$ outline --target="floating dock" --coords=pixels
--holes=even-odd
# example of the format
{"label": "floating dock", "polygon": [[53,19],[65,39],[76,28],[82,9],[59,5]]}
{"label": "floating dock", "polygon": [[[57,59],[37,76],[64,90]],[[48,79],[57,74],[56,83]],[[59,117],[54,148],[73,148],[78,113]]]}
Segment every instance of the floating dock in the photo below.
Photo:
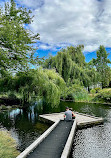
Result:
{"label": "floating dock", "polygon": [[63,117],[64,113],[57,113],[41,115],[39,116],[41,121],[45,122],[50,123],[53,125],[47,130],[36,140],[17,157],[18,158],[53,158],[51,157],[58,158],[68,158],[71,148],[73,141],[74,136],[77,128],[81,128],[85,127],[99,124],[103,122],[103,119],[101,118],[96,117],[84,114],[82,114],[75,112],[76,119],[72,121],[67,122],[63,120]]}
{"label": "floating dock", "polygon": [[[76,117],[77,127],[80,128],[86,127],[99,124],[103,122],[103,118],[93,116],[81,113],[75,112],[74,113]],[[49,114],[39,115],[41,121],[45,123],[53,123],[59,120],[63,120],[63,118],[64,112],[60,112],[62,113],[57,113]]]}

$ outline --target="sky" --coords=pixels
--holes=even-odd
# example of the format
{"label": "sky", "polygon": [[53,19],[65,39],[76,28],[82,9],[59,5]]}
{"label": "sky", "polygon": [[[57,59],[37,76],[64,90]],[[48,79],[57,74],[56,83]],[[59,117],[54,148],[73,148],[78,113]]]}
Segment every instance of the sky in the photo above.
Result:
{"label": "sky", "polygon": [[[33,23],[28,26],[34,33],[39,33],[40,35],[40,41],[37,42],[38,49],[36,54],[40,56],[40,57],[44,56],[47,58],[49,54],[56,55],[59,50],[68,46],[76,46],[81,44],[84,45],[84,50],[83,52],[85,56],[86,60],[86,62],[89,62],[92,58],[96,58],[96,52],[100,45],[104,45],[109,54],[109,58],[111,61],[111,0],[15,0],[18,6],[19,6],[25,7],[32,10],[32,14],[34,15],[33,22]],[[4,1],[10,1],[8,0],[0,0],[0,5],[4,6],[3,5]]]}

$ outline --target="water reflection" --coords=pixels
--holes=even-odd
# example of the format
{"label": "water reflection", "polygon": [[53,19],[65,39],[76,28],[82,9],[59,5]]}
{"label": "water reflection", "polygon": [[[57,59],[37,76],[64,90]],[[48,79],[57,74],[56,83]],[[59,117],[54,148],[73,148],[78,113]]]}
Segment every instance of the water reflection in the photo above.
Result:
{"label": "water reflection", "polygon": [[110,141],[111,143],[111,107],[107,105],[95,104],[82,103],[66,102],[61,102],[59,106],[53,108],[49,105],[44,104],[43,106],[41,102],[37,103],[37,102],[31,106],[26,110],[27,109],[17,109],[9,111],[0,112],[0,127],[5,129],[11,132],[11,134],[17,142],[19,151],[22,151],[28,146],[44,132],[49,126],[45,124],[39,123],[38,118],[39,114],[50,113],[61,112],[65,111],[65,107],[67,106],[71,107],[75,111],[105,118],[106,121],[105,121],[104,125],[102,125],[77,131],[74,141],[73,148],[73,150],[71,154],[71,158],[93,158],[98,158],[109,157],[109,155],[111,155]]}
{"label": "water reflection", "polygon": [[38,119],[38,113],[35,109],[35,106],[31,106],[29,109],[25,110],[19,109],[8,111],[1,112],[0,115],[1,128],[3,128],[9,131],[11,131],[10,132],[12,136],[16,141],[18,145],[18,149],[21,151],[22,151],[27,147],[36,139],[50,126],[39,122]]}

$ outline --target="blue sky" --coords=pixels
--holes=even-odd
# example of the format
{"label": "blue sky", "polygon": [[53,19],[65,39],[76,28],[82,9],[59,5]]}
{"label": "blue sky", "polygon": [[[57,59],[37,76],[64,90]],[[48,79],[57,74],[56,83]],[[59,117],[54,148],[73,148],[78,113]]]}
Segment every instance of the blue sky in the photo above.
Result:
{"label": "blue sky", "polygon": [[[15,0],[18,6],[21,6],[26,7],[32,10],[32,14],[35,15],[32,24],[28,26],[34,33],[39,33],[40,35],[40,41],[36,44],[38,47],[37,53],[36,55],[48,57],[48,54],[51,53],[52,55],[56,55],[57,51],[58,51],[62,48],[65,48],[70,45],[75,46],[81,44],[85,45],[83,54],[84,53],[86,60],[86,62],[89,62],[92,58],[96,58],[96,51],[100,45],[104,45],[107,51],[110,53],[109,58],[111,61],[111,5],[111,0]],[[8,0],[1,0],[0,5],[3,6],[4,1],[10,1]]]}

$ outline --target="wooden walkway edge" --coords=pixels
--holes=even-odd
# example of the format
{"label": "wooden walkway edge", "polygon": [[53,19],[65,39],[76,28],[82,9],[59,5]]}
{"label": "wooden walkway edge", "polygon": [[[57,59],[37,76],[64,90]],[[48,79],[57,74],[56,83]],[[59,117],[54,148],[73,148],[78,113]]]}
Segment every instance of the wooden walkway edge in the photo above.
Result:
{"label": "wooden walkway edge", "polygon": [[[104,119],[103,121],[103,118],[99,117],[97,117],[81,113],[75,112],[74,113],[76,117],[77,125],[78,128],[81,128],[86,127],[99,124],[103,123]],[[39,115],[40,121],[44,122],[45,123],[53,123],[59,120],[63,120],[63,118],[64,112],[60,112],[62,113],[57,113],[49,114]]]}
{"label": "wooden walkway edge", "polygon": [[50,133],[57,125],[58,124],[60,120],[57,121],[49,128],[36,140],[28,147],[19,155],[15,158],[24,158],[38,146]]}
{"label": "wooden walkway edge", "polygon": [[[96,125],[104,122],[103,118],[100,118],[84,114],[78,113],[79,112],[74,112],[76,117],[76,118],[71,129],[70,133],[65,146],[61,156],[61,158],[68,158],[73,141],[74,136],[76,131],[76,128],[81,128],[89,126]],[[64,114],[63,112],[61,113],[57,113],[41,115],[39,116],[41,121],[53,124],[48,130],[47,130],[35,141],[27,148],[18,156],[16,157],[19,158],[26,158],[29,154],[31,152],[45,139],[58,124],[61,121],[59,120],[63,120],[63,116]]]}

